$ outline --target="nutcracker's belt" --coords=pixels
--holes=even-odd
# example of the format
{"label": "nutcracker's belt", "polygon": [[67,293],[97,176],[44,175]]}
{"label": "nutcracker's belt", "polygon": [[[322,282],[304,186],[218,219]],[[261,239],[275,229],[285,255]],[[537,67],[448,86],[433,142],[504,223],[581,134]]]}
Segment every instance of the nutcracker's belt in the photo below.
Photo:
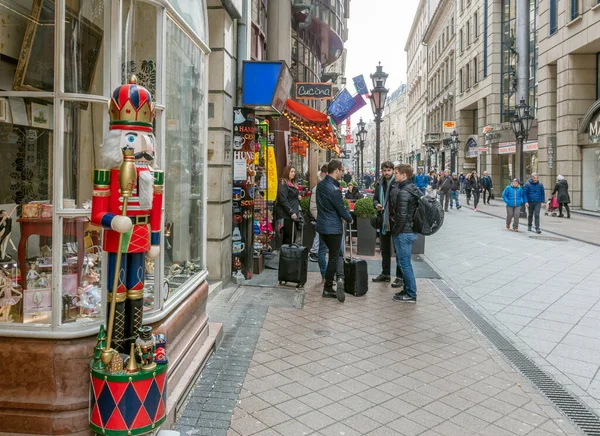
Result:
{"label": "nutcracker's belt", "polygon": [[139,215],[137,216],[130,216],[131,222],[132,220],[133,225],[144,225],[149,224],[150,219],[149,215]]}

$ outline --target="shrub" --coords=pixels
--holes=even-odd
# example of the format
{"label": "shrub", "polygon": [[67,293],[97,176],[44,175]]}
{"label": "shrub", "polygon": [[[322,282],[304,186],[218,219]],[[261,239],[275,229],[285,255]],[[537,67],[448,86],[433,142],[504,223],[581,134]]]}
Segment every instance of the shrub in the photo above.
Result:
{"label": "shrub", "polygon": [[340,186],[343,188],[347,188],[347,186],[346,182],[342,180],[341,182],[340,180]]}
{"label": "shrub", "polygon": [[300,207],[303,212],[309,212],[310,208],[310,197],[308,196],[301,198],[303,199],[299,201]]}
{"label": "shrub", "polygon": [[357,217],[370,218],[375,216],[377,212],[373,205],[373,202],[371,198],[363,198],[356,201],[354,205],[354,212]]}
{"label": "shrub", "polygon": [[343,198],[345,208],[349,211],[350,211],[350,204],[348,200],[344,198],[344,200]]}

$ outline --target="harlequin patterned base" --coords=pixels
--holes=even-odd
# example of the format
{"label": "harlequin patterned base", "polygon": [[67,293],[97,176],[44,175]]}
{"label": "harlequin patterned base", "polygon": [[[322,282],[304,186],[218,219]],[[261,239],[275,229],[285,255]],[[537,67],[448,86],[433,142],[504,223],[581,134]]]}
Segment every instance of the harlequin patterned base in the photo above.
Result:
{"label": "harlequin patterned base", "polygon": [[167,382],[167,365],[158,365],[153,372],[141,372],[132,375],[128,374],[111,375],[105,374],[103,370],[91,369],[90,410],[89,420],[91,429],[99,435],[140,435],[152,432],[166,419]]}

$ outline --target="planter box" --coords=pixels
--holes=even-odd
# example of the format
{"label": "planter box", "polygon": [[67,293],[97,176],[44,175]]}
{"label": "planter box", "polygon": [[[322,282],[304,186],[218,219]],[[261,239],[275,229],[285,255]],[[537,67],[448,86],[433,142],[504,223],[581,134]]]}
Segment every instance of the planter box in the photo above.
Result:
{"label": "planter box", "polygon": [[371,256],[375,256],[376,238],[376,230],[371,226],[370,222],[370,218],[362,218],[358,217],[356,221],[358,240],[357,245],[358,255]]}

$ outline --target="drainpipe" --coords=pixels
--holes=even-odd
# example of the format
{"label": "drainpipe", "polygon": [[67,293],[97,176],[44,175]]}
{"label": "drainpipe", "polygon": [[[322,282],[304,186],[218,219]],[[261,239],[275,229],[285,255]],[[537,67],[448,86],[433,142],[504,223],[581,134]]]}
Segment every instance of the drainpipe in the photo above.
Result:
{"label": "drainpipe", "polygon": [[249,47],[248,42],[250,7],[251,7],[250,0],[243,0],[242,15],[240,19],[238,19],[237,26],[237,32],[238,36],[237,41],[237,98],[237,106],[242,106],[243,102],[242,85],[243,65],[243,61],[249,59]]}

